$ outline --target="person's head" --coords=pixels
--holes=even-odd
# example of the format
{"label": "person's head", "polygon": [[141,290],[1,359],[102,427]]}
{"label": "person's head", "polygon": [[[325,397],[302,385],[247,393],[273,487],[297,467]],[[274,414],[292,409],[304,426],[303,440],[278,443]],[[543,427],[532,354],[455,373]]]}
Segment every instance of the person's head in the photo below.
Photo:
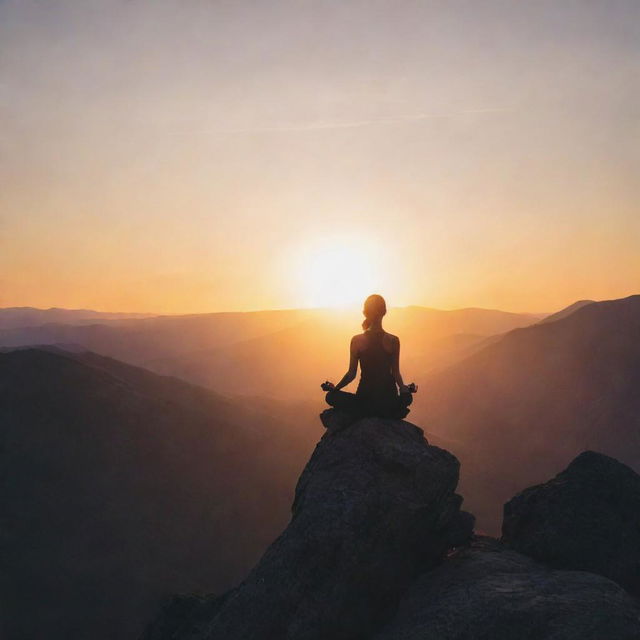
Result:
{"label": "person's head", "polygon": [[372,294],[364,301],[363,313],[365,318],[362,324],[363,329],[366,330],[376,321],[380,321],[387,311],[384,298],[380,295],[376,294]]}

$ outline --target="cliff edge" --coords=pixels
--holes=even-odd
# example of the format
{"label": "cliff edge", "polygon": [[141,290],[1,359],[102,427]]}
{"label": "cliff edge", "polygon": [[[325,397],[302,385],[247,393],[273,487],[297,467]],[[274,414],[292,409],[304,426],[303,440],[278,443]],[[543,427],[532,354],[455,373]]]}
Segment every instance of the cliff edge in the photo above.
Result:
{"label": "cliff edge", "polygon": [[212,640],[284,640],[343,640],[367,637],[392,615],[402,594],[420,573],[440,563],[448,549],[471,535],[473,516],[459,512],[462,498],[454,492],[458,483],[459,463],[451,453],[428,444],[421,429],[403,420],[365,418],[348,425],[340,413],[329,409],[320,416],[327,429],[298,481],[290,524],[268,550],[242,584],[220,598],[184,598],[174,601],[148,630],[146,640]]}

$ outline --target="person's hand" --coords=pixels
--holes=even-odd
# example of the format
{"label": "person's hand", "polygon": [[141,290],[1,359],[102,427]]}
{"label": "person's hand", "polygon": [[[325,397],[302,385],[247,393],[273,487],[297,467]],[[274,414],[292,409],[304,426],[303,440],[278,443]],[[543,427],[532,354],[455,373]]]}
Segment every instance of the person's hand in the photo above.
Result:
{"label": "person's hand", "polygon": [[416,384],[415,383],[411,383],[408,385],[403,385],[400,389],[400,393],[416,393],[418,388]]}
{"label": "person's hand", "polygon": [[333,390],[335,387],[334,383],[331,382],[327,380],[321,384],[321,387],[323,391],[328,391],[326,392]]}

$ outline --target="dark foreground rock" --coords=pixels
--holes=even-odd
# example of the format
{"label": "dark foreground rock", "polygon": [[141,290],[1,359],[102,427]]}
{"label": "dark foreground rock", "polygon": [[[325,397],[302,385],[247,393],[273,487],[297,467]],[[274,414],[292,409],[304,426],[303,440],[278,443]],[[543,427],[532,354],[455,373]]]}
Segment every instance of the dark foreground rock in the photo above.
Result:
{"label": "dark foreground rock", "polygon": [[640,636],[640,611],[635,600],[614,582],[598,575],[576,571],[563,571],[550,569],[512,550],[506,550],[497,541],[478,540],[470,549],[462,549],[440,566],[422,575],[412,586],[401,601],[396,616],[374,640],[601,640],[637,640]]}
{"label": "dark foreground rock", "polygon": [[509,501],[504,508],[503,541],[515,550],[557,568],[583,570],[603,575],[610,578],[634,593],[640,592],[640,476],[625,465],[603,454],[587,451],[578,456],[564,471],[546,483],[528,488]]}
{"label": "dark foreground rock", "polygon": [[149,628],[146,640],[349,640],[370,637],[392,614],[399,599],[419,573],[438,565],[450,545],[469,539],[473,518],[459,513],[462,498],[455,493],[460,468],[454,455],[426,443],[421,430],[405,421],[368,418],[349,424],[340,421],[340,415],[330,410],[321,416],[329,431],[317,446],[297,485],[291,522],[243,583],[220,599],[183,599],[166,609],[164,615]]}

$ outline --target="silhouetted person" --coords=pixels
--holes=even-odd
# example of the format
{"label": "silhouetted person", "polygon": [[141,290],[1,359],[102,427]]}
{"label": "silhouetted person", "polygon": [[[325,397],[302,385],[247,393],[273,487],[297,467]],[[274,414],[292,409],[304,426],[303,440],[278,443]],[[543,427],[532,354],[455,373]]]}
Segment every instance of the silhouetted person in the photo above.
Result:
{"label": "silhouetted person", "polygon": [[[359,416],[374,416],[394,418],[404,418],[409,412],[408,406],[412,403],[412,393],[418,389],[414,384],[405,386],[399,368],[399,357],[400,343],[399,338],[384,331],[381,321],[386,313],[386,303],[382,296],[375,294],[366,299],[363,310],[365,318],[362,324],[364,332],[351,338],[349,369],[337,385],[327,381],[320,386],[327,392],[326,400],[329,405]],[[340,390],[354,380],[359,361],[361,369],[361,377],[355,394]]]}

